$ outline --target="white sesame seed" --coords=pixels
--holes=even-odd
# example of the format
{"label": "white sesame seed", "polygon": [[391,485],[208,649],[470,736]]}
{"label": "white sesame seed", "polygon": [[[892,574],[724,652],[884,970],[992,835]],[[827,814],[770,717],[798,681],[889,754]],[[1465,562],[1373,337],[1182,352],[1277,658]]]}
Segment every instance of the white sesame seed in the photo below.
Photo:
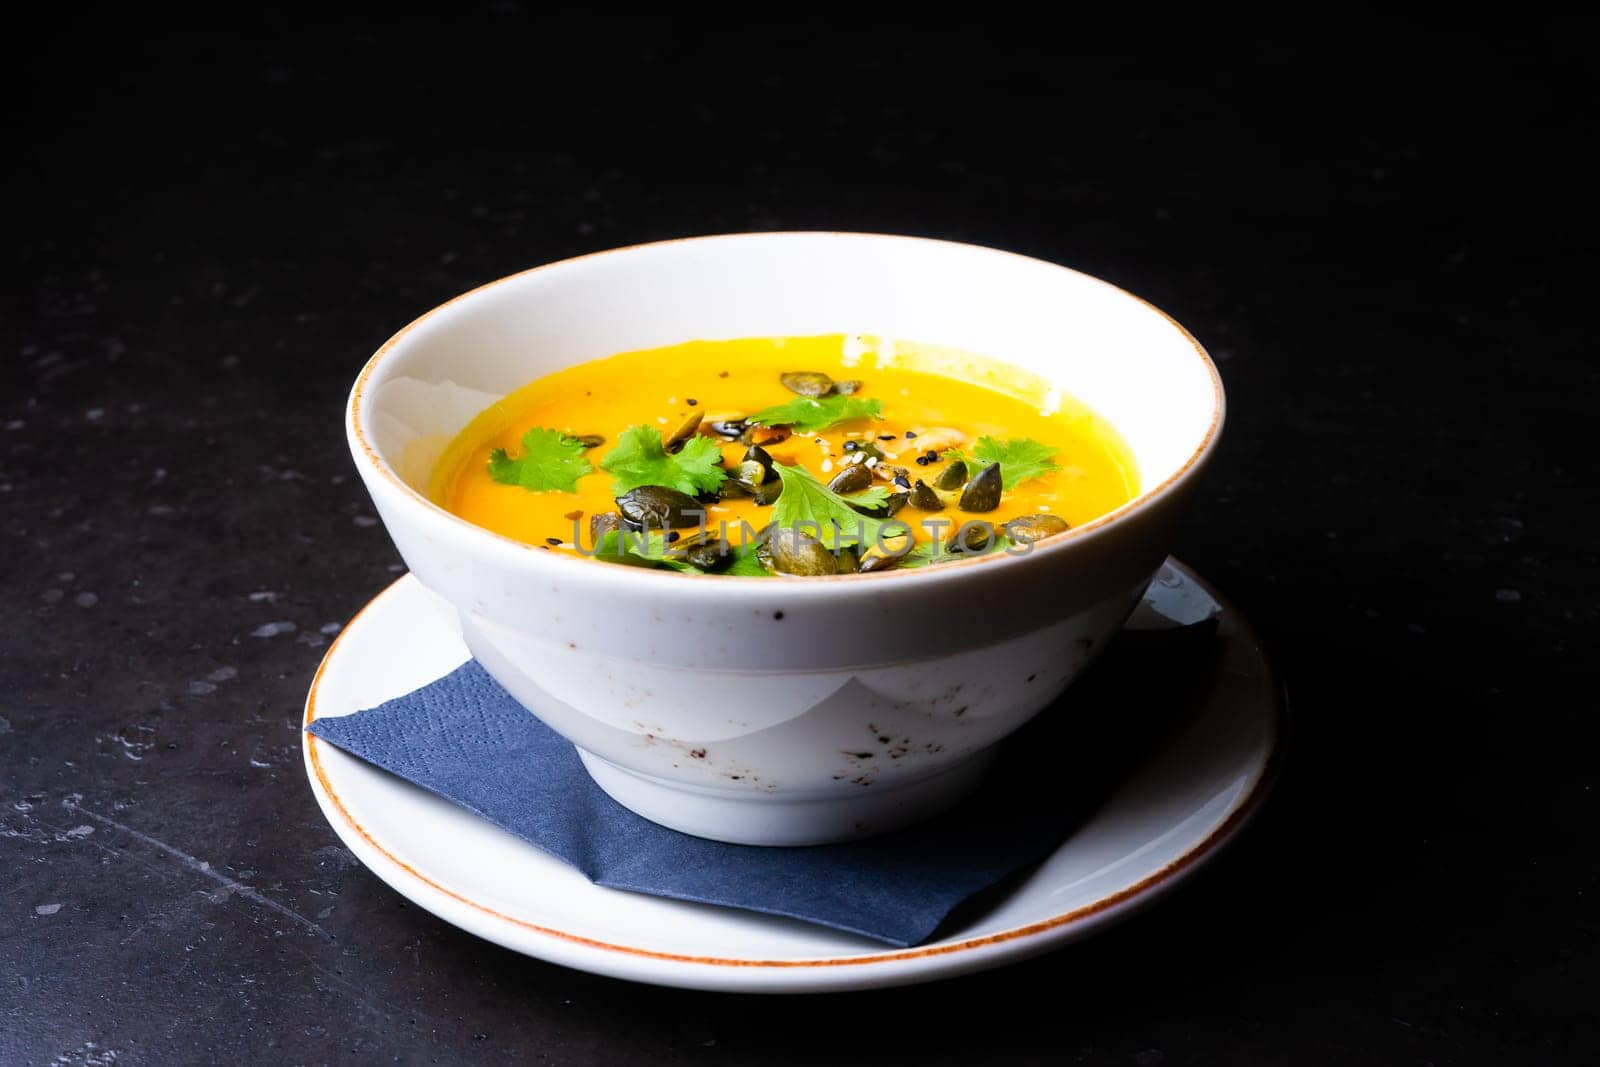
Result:
{"label": "white sesame seed", "polygon": [[658,417],[657,419],[658,423],[663,424],[663,425],[668,423],[668,419],[664,417]]}
{"label": "white sesame seed", "polygon": [[824,458],[821,463],[821,472],[826,473],[831,472],[833,468],[832,460]]}
{"label": "white sesame seed", "polygon": [[674,395],[673,397],[669,397],[667,401],[668,405],[673,405],[677,403],[677,399]]}
{"label": "white sesame seed", "polygon": [[1051,510],[1049,505],[1042,504],[1038,505],[1040,511],[1044,512],[1048,512]]}
{"label": "white sesame seed", "polygon": [[866,459],[865,463],[868,468],[876,467],[878,461],[877,457],[870,456]]}

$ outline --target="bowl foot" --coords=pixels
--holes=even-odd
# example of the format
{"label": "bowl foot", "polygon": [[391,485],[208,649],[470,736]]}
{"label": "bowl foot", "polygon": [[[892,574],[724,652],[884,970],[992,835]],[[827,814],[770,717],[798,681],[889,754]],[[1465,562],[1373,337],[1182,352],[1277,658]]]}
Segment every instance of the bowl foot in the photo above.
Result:
{"label": "bowl foot", "polygon": [[736,844],[771,846],[817,845],[868,837],[894,830],[947,810],[978,787],[999,746],[991,746],[929,777],[889,787],[855,786],[831,796],[784,797],[781,793],[737,794],[731,791],[696,790],[619,767],[580,748],[578,754],[591,777],[612,799],[647,819],[685,834]]}

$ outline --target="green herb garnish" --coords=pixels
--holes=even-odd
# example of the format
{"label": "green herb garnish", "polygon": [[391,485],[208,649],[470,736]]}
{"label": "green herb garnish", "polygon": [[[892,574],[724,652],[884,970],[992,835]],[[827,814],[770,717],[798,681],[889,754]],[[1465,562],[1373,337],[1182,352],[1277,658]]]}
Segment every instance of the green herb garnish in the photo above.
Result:
{"label": "green herb garnish", "polygon": [[577,479],[591,473],[594,469],[585,456],[585,446],[576,438],[557,430],[541,427],[528,429],[521,439],[523,454],[513,460],[504,449],[493,449],[488,460],[488,473],[493,480],[503,484],[518,485],[528,491],[550,491],[575,492]]}
{"label": "green herb garnish", "polygon": [[626,430],[619,436],[618,444],[601,459],[601,467],[613,474],[613,492],[619,495],[643,486],[665,486],[690,495],[715,490],[727,476],[720,466],[722,456],[720,448],[706,437],[691,436],[677,453],[666,453],[658,428],[640,424]]}
{"label": "green herb garnish", "polygon": [[731,548],[730,553],[733,562],[721,573],[734,576],[755,577],[772,577],[771,573],[760,561],[756,544],[744,543]]}
{"label": "green herb garnish", "polygon": [[898,568],[910,569],[991,555],[1009,550],[1015,543],[1010,538],[996,532],[988,549],[983,552],[957,552],[946,548],[942,542],[919,542],[901,558]]}
{"label": "green herb garnish", "polygon": [[592,553],[594,559],[617,564],[655,568],[668,568],[685,573],[701,573],[700,569],[683,560],[667,556],[668,543],[663,533],[655,530],[623,533],[617,530],[611,530],[603,534]]}
{"label": "green herb garnish", "polygon": [[[779,527],[800,529],[815,536],[830,550],[845,544],[873,544],[877,539],[885,521],[862,515],[851,507],[851,500],[833,492],[801,466],[773,465],[782,482],[782,491],[772,508],[772,523]],[[874,504],[881,504],[888,494],[876,486],[855,495],[857,499],[871,497]]]}
{"label": "green herb garnish", "polygon": [[888,489],[883,486],[875,485],[858,492],[840,495],[840,499],[855,508],[874,509],[881,507],[887,502],[889,495]]}
{"label": "green herb garnish", "polygon": [[945,452],[946,459],[962,459],[974,472],[993,463],[1000,463],[1004,488],[1009,491],[1025,480],[1060,469],[1053,459],[1057,449],[1028,438],[1000,440],[987,436],[979,437],[970,454],[953,448]]}
{"label": "green herb garnish", "polygon": [[784,404],[766,408],[747,417],[749,423],[770,426],[788,426],[800,433],[815,433],[845,422],[868,417],[881,417],[882,401],[875,399],[864,399],[852,396],[829,395],[821,397],[798,396]]}
{"label": "green herb garnish", "polygon": [[[687,560],[671,554],[671,543],[662,531],[626,532],[611,529],[603,535],[591,554],[594,559],[610,563],[657,569],[669,569],[688,574],[708,573]],[[716,573],[746,577],[772,577],[771,573],[760,561],[756,542],[729,546],[727,554],[730,562]]]}

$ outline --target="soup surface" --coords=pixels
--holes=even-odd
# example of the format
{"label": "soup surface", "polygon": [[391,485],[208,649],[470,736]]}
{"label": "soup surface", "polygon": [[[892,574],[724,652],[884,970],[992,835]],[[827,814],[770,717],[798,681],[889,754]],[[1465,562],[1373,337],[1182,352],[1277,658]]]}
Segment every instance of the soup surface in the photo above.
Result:
{"label": "soup surface", "polygon": [[1037,376],[993,360],[947,348],[856,334],[695,342],[595,359],[538,379],[485,409],[446,449],[429,488],[435,502],[468,521],[517,541],[614,563],[744,575],[809,575],[904,569],[985,552],[1025,552],[1037,540],[1088,521],[1130,500],[1139,490],[1131,453],[1109,424]]}

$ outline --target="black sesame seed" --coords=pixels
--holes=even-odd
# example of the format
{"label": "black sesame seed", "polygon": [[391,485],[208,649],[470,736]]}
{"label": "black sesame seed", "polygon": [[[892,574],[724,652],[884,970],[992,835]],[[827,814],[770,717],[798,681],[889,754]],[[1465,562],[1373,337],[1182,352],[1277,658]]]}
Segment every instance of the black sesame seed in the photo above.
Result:
{"label": "black sesame seed", "polygon": [[677,531],[669,531],[666,536],[666,543],[673,543],[677,541],[681,538],[681,533]]}
{"label": "black sesame seed", "polygon": [[847,452],[853,452],[859,450],[860,446],[859,442],[852,440],[848,440],[844,442],[843,449]]}
{"label": "black sesame seed", "polygon": [[545,545],[540,545],[536,546],[543,550],[549,551],[551,546]]}
{"label": "black sesame seed", "polygon": [[560,538],[556,537],[547,537],[545,540],[548,545],[555,546],[559,546],[562,542]]}
{"label": "black sesame seed", "polygon": [[918,436],[914,431],[909,431],[909,430],[905,432],[905,438],[909,440],[914,438]]}
{"label": "black sesame seed", "polygon": [[883,441],[891,441],[896,439],[894,434],[884,434],[882,435],[878,435],[878,440]]}
{"label": "black sesame seed", "polygon": [[925,458],[928,463],[933,463],[939,458],[937,451],[930,450],[924,454]]}
{"label": "black sesame seed", "polygon": [[894,484],[903,489],[911,489],[911,484],[908,478],[904,475],[896,475],[894,478]]}
{"label": "black sesame seed", "polygon": [[914,462],[921,466],[926,466],[931,461],[925,456],[921,456],[919,455]]}
{"label": "black sesame seed", "polygon": [[697,399],[690,397],[692,398],[687,398],[686,402],[690,407],[699,405]]}

